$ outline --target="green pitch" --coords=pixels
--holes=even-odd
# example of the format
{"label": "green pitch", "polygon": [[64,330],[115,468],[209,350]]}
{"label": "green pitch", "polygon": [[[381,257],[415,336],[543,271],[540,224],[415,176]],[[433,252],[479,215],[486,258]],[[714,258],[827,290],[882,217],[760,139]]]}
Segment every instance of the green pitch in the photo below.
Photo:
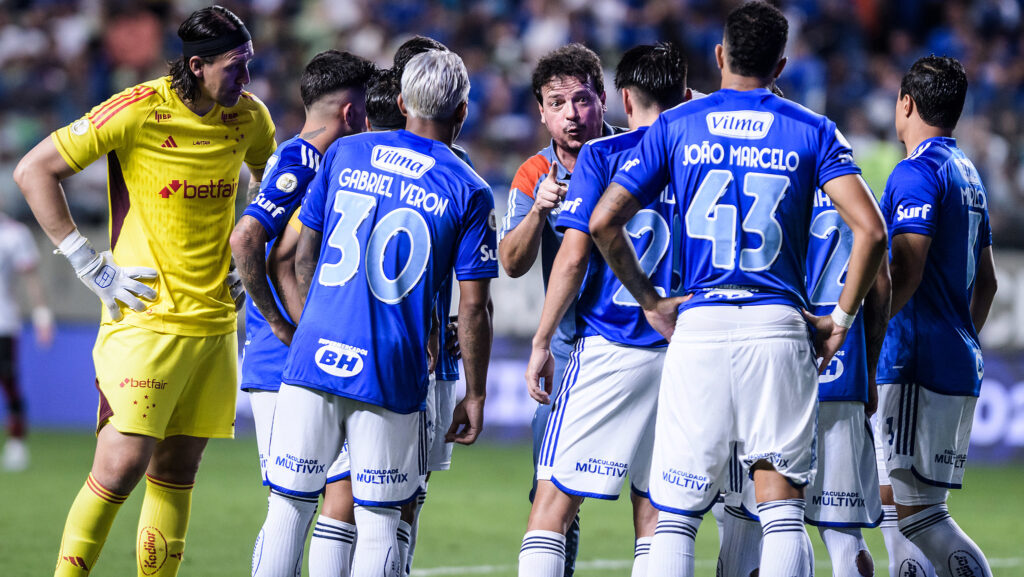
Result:
{"label": "green pitch", "polygon": [[[531,472],[528,446],[487,444],[456,449],[454,470],[434,475],[424,512],[415,559],[415,575],[437,577],[459,575],[514,576],[519,546],[529,510],[526,498]],[[66,513],[88,472],[94,440],[89,434],[36,431],[30,439],[32,466],[26,473],[0,473],[2,508],[0,515],[0,575],[7,577],[51,575]],[[186,577],[248,575],[252,544],[265,515],[266,490],[259,485],[254,438],[246,437],[233,441],[212,441],[206,454],[194,494],[192,521],[181,576]],[[967,474],[967,490],[953,493],[950,503],[954,516],[990,557],[996,576],[1024,576],[1024,466],[1006,468],[971,467]],[[616,502],[588,501],[583,508],[579,576],[628,575],[633,548],[628,498]],[[143,492],[140,488],[123,507],[92,576],[134,576],[134,532]],[[717,544],[716,526],[709,516],[702,526],[697,543],[697,575],[713,576]],[[888,575],[881,533],[871,529],[865,533],[876,563],[876,576]],[[814,529],[818,575],[830,575],[828,558]]]}

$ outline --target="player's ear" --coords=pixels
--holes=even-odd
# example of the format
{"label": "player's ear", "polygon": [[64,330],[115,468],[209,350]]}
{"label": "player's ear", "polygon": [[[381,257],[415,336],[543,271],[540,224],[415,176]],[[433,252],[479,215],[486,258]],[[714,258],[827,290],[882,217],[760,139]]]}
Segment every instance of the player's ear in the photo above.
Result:
{"label": "player's ear", "polygon": [[354,130],[356,129],[355,122],[354,105],[350,102],[345,101],[339,108],[339,117],[345,121],[347,127]]}
{"label": "player's ear", "polygon": [[905,118],[909,118],[912,114],[916,105],[913,99],[909,93],[905,93],[900,96],[898,110],[902,113]]}
{"label": "player's ear", "polygon": [[468,115],[468,102],[463,100],[457,107],[455,111],[455,119],[460,126],[466,119]]}
{"label": "player's ear", "polygon": [[369,116],[365,117],[364,116],[365,129],[366,133],[372,131],[372,128],[371,123],[368,117]]}
{"label": "player's ear", "polygon": [[403,116],[408,117],[408,113],[405,104],[404,99],[400,93],[397,98],[397,105]]}
{"label": "player's ear", "polygon": [[602,105],[602,107],[605,111],[607,110],[606,101],[606,92],[602,91],[599,96],[600,101]]}
{"label": "player's ear", "polygon": [[715,56],[717,67],[721,70],[725,71],[724,52],[724,48],[723,44],[717,44],[715,48]]}
{"label": "player's ear", "polygon": [[633,105],[630,92],[628,88],[621,88],[621,96],[625,113],[628,117],[632,115]]}
{"label": "player's ear", "polygon": [[188,59],[187,65],[192,73],[198,78],[202,79],[204,75],[203,74],[203,63],[202,59],[198,56],[193,56]]}
{"label": "player's ear", "polygon": [[546,126],[546,121],[545,119],[543,105],[540,103],[538,103],[538,109],[541,123]]}
{"label": "player's ear", "polygon": [[684,95],[683,102],[686,102],[692,100],[693,96],[693,94],[691,88],[687,87],[684,92]]}
{"label": "player's ear", "polygon": [[774,72],[773,79],[779,78],[788,61],[787,57],[783,56],[779,61]]}

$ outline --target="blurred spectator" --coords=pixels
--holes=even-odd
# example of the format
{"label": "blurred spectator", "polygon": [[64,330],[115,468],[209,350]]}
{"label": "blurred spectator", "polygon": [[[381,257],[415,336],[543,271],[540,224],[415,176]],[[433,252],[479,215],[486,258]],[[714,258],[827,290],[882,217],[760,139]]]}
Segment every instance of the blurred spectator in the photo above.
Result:
{"label": "blurred spectator", "polygon": [[[386,66],[396,46],[413,34],[432,35],[462,55],[472,76],[471,115],[459,140],[498,193],[504,193],[519,160],[542,146],[536,107],[529,89],[529,73],[539,55],[570,41],[584,42],[600,54],[610,70],[624,50],[638,43],[673,40],[686,50],[690,65],[689,84],[708,93],[719,86],[712,51],[721,38],[721,22],[737,0],[353,0],[223,0],[225,4],[245,19],[254,36],[253,91],[268,104],[283,139],[299,129],[302,117],[297,80],[304,63],[316,52],[329,48],[346,49]],[[891,122],[900,76],[917,57],[934,52],[962,58],[970,79],[969,98],[957,136],[977,161],[991,196],[996,243],[1024,249],[1024,201],[1024,53],[1023,0],[902,0],[898,2],[831,0],[776,0],[790,19],[789,63],[779,83],[789,98],[834,118],[850,140],[875,192],[880,193],[891,166],[901,158]],[[83,0],[0,0],[0,199],[18,219],[28,215],[9,176],[13,163],[48,131],[74,120],[121,86],[165,72],[165,61],[179,50],[174,25],[206,1],[196,0],[153,0],[146,2]],[[67,183],[77,219],[99,223],[106,215],[104,179],[84,175]],[[624,123],[621,110],[609,110],[610,122]]]}

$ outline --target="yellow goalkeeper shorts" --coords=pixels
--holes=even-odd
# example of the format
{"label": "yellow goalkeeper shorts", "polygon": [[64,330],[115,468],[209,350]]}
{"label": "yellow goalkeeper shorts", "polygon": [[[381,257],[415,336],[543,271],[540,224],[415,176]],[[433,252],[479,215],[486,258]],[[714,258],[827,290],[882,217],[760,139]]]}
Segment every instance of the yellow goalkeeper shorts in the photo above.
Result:
{"label": "yellow goalkeeper shorts", "polygon": [[105,324],[100,327],[93,353],[100,399],[97,422],[97,433],[107,421],[120,433],[145,435],[159,439],[176,435],[210,438],[232,438],[234,431],[235,405],[237,387],[237,333],[197,337],[167,334],[123,324]]}

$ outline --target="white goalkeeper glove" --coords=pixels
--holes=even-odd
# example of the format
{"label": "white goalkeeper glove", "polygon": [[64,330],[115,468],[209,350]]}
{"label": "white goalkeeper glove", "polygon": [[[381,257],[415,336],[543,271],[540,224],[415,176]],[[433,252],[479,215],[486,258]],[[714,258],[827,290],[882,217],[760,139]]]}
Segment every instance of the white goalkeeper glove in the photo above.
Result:
{"label": "white goalkeeper glove", "polygon": [[83,235],[76,229],[61,242],[57,252],[64,254],[71,264],[80,280],[93,292],[97,295],[106,307],[112,320],[119,321],[123,316],[119,306],[119,302],[138,312],[145,311],[146,305],[139,299],[155,300],[157,296],[156,290],[134,279],[153,279],[157,277],[157,270],[146,267],[121,267],[116,264],[110,251],[97,252]]}
{"label": "white goalkeeper glove", "polygon": [[240,275],[234,265],[234,263],[232,263],[224,283],[228,286],[231,299],[235,302],[236,311],[240,311],[244,307],[246,294]]}

